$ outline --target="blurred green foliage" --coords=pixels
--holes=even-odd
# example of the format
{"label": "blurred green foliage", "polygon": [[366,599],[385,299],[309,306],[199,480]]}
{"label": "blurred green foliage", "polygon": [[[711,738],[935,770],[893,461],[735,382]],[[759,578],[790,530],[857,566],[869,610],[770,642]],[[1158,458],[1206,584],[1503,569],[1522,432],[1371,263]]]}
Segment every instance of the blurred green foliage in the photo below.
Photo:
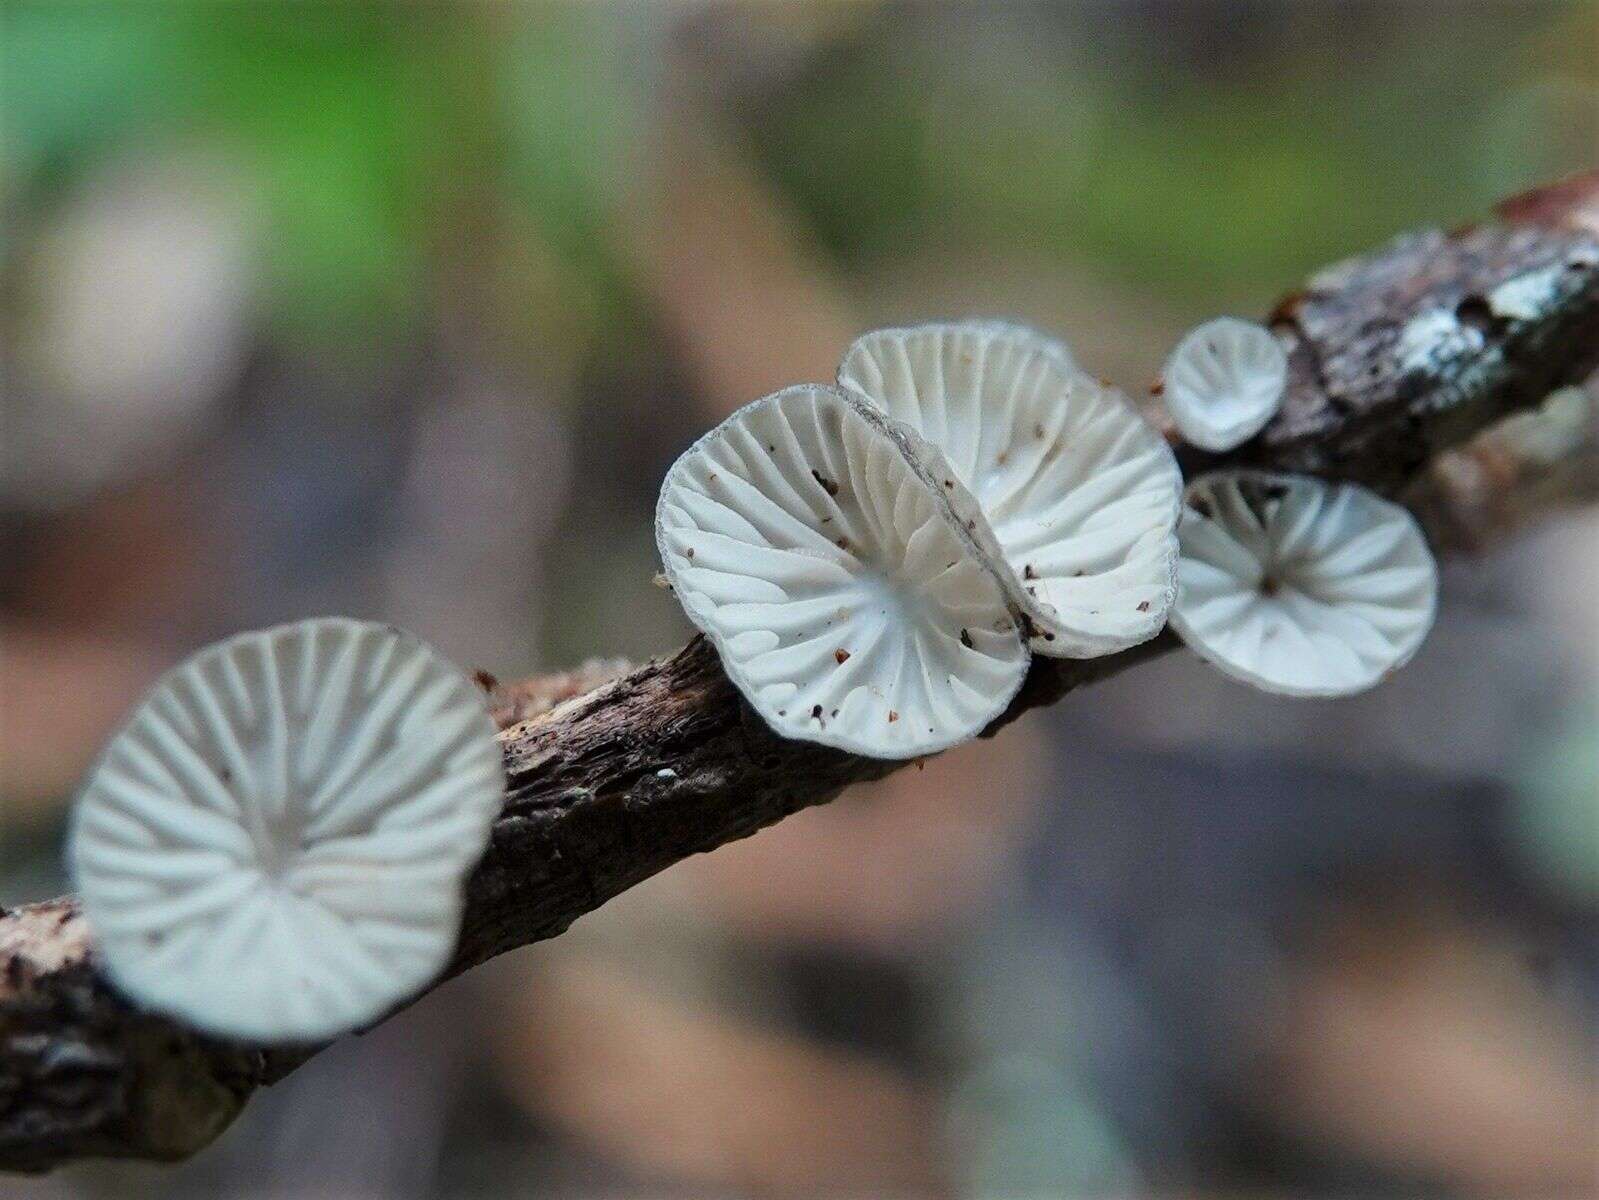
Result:
{"label": "blurred green foliage", "polygon": [[261,265],[274,312],[295,315],[312,326],[359,323],[402,314],[412,296],[424,231],[417,163],[437,109],[424,77],[408,69],[404,31],[365,22],[286,22],[275,8],[244,8],[195,26],[188,55],[197,114],[217,125],[244,162],[265,214],[268,240]]}
{"label": "blurred green foliage", "polygon": [[[944,42],[915,36],[914,22],[887,26],[833,58],[751,127],[763,164],[802,202],[836,251],[869,259],[900,253],[907,235],[940,231],[955,248],[1002,241],[1060,260],[1092,258],[1117,271],[1196,299],[1268,279],[1290,279],[1417,223],[1468,220],[1507,190],[1587,165],[1599,127],[1591,89],[1585,107],[1527,115],[1520,87],[1548,66],[1517,47],[1554,29],[1593,36],[1595,7],[1581,4],[1473,5],[1472,19],[1445,20],[1457,7],[1393,6],[1422,18],[1384,54],[1379,27],[1332,58],[1319,38],[1267,48],[1264,69],[1232,76],[1201,53],[1175,63],[1163,56],[1106,56],[1085,36],[1044,48],[1010,44],[951,52]],[[1577,123],[1571,142],[1588,150],[1551,155],[1552,121]]]}
{"label": "blurred green foliage", "polygon": [[12,4],[4,12],[5,190],[8,196],[31,189],[50,191],[70,183],[74,172],[90,170],[101,153],[199,143],[229,159],[245,203],[257,211],[263,236],[257,249],[268,314],[302,332],[385,321],[403,312],[411,296],[421,230],[414,171],[417,142],[428,132],[429,96],[409,81],[403,25],[358,8],[325,10],[294,6]]}
{"label": "blurred green foliage", "polygon": [[[1522,124],[1588,122],[1568,144],[1599,132],[1575,101],[1551,107],[1546,54],[1594,29],[1594,6],[1578,1],[1439,9],[1396,6],[1361,39],[1329,47],[1327,20],[1307,34],[1291,3],[1273,29],[1287,31],[1237,75],[1212,55],[1140,54],[1129,37],[1101,45],[1078,9],[986,10],[864,8],[807,47],[798,70],[738,91],[711,79],[705,98],[719,119],[730,116],[761,166],[835,253],[861,270],[909,251],[980,248],[1097,265],[1186,297],[1222,301],[1264,278],[1278,283],[1417,222],[1465,219],[1504,188],[1573,163],[1565,140]],[[13,206],[57,189],[101,155],[123,147],[200,140],[230,157],[259,216],[262,305],[273,326],[299,337],[403,330],[425,305],[428,258],[453,236],[491,236],[511,208],[547,245],[557,283],[591,328],[625,318],[629,290],[613,239],[612,209],[637,178],[634,160],[671,44],[661,12],[636,5],[79,4],[2,0],[0,196]]]}

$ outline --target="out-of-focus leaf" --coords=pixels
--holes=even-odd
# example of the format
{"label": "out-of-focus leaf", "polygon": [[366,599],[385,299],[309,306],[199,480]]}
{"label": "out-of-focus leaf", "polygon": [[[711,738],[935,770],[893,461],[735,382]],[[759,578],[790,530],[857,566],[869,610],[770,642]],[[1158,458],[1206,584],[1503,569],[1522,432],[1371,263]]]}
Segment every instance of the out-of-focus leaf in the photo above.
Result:
{"label": "out-of-focus leaf", "polygon": [[[1329,63],[1290,44],[1251,63],[1249,78],[1121,58],[1108,70],[1105,55],[1064,33],[1040,49],[1021,36],[1039,22],[1017,18],[1016,29],[975,35],[957,15],[931,10],[924,20],[870,28],[863,40],[823,57],[749,128],[759,155],[831,247],[860,266],[904,256],[907,246],[1027,253],[1062,264],[1090,264],[1160,288],[1179,302],[1219,304],[1254,292],[1262,278],[1290,278],[1408,225],[1467,217],[1493,198],[1474,194],[1475,118],[1517,72],[1512,57],[1486,53],[1484,22],[1427,31],[1441,46],[1427,55],[1381,53]],[[1512,21],[1500,37],[1539,29],[1536,12]],[[1378,47],[1386,25],[1367,31]]]}

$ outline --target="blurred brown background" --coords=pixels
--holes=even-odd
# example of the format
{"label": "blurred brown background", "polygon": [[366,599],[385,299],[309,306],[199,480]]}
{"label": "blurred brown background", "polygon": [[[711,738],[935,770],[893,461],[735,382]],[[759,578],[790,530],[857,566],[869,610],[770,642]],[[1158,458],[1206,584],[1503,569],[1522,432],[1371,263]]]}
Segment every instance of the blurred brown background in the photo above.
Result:
{"label": "blurred brown background", "polygon": [[[1009,315],[1062,335],[1089,366],[1139,393],[1185,327],[1217,312],[1257,314],[1310,270],[1413,226],[1470,220],[1502,193],[1593,163],[1599,143],[1599,6],[1580,2],[1082,0],[1058,4],[74,4],[0,3],[0,904],[57,893],[63,807],[108,730],[163,665],[228,632],[322,612],[383,617],[506,679],[603,653],[642,656],[676,647],[689,631],[669,594],[651,587],[654,491],[674,455],[731,408],[791,381],[827,379],[849,338],[871,325],[970,313]],[[1578,514],[1445,576],[1440,625],[1415,663],[1379,692],[1347,702],[1286,702],[1235,687],[1187,657],[1160,662],[967,748],[667,873],[548,943],[478,971],[262,1096],[218,1145],[181,1169],[92,1167],[0,1186],[4,1198],[840,1196],[1595,1196],[1599,1158],[1594,1070],[1599,993],[1599,522]]]}

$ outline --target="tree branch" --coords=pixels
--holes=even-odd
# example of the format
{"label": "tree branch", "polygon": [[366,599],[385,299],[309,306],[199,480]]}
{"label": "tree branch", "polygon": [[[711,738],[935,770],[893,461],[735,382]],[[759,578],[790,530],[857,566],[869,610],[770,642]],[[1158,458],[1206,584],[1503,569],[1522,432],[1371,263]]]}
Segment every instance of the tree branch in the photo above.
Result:
{"label": "tree branch", "polygon": [[[1291,342],[1289,393],[1282,411],[1258,438],[1227,456],[1177,446],[1185,473],[1244,463],[1356,480],[1412,503],[1441,549],[1485,543],[1535,507],[1594,492],[1591,432],[1550,449],[1548,439],[1501,438],[1487,459],[1471,450],[1439,457],[1511,414],[1537,405],[1554,387],[1584,380],[1599,361],[1599,173],[1510,200],[1491,223],[1454,233],[1421,232],[1324,271],[1276,308],[1271,321]],[[510,775],[507,797],[486,855],[469,882],[466,915],[451,976],[518,946],[557,935],[583,914],[685,857],[732,841],[902,766],[777,737],[745,705],[702,638],[675,655],[629,671],[614,661],[491,691]],[[266,1050],[211,1039],[127,1004],[96,974],[91,934],[72,897],[0,913],[0,1169],[39,1170],[95,1155],[172,1161],[197,1152],[226,1128],[257,1087],[281,1078],[318,1049]],[[1085,662],[1037,660],[1021,693],[995,729],[1027,710],[1177,647],[1170,633],[1122,654]]]}

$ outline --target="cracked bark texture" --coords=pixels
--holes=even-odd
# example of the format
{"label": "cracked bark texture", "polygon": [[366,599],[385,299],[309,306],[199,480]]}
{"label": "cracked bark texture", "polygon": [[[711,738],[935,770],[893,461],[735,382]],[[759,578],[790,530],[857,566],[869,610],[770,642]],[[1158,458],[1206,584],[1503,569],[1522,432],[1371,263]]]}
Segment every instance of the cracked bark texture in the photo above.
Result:
{"label": "cracked bark texture", "polygon": [[[1224,456],[1176,446],[1187,475],[1225,464],[1251,464],[1358,481],[1411,502],[1440,547],[1479,546],[1542,507],[1594,493],[1592,437],[1577,438],[1557,462],[1517,460],[1518,439],[1488,440],[1489,458],[1462,445],[1510,414],[1535,407],[1556,386],[1582,382],[1599,362],[1599,173],[1515,198],[1483,225],[1453,233],[1419,232],[1325,270],[1275,308],[1270,321],[1290,345],[1290,390],[1281,412],[1255,440]],[[486,856],[469,881],[467,909],[451,976],[518,946],[558,935],[583,914],[685,857],[713,849],[902,766],[777,737],[744,704],[706,643],[697,638],[676,655],[625,672],[625,664],[600,659],[572,672],[490,689],[509,772],[507,796]],[[257,1087],[279,1080],[318,1048],[264,1049],[210,1039],[126,1003],[96,973],[91,933],[71,896],[0,914],[0,1169],[38,1171],[92,1156],[174,1161],[202,1149],[229,1125]],[[1168,633],[1122,654],[1083,662],[1036,660],[1021,694],[997,724],[1178,646]]]}

